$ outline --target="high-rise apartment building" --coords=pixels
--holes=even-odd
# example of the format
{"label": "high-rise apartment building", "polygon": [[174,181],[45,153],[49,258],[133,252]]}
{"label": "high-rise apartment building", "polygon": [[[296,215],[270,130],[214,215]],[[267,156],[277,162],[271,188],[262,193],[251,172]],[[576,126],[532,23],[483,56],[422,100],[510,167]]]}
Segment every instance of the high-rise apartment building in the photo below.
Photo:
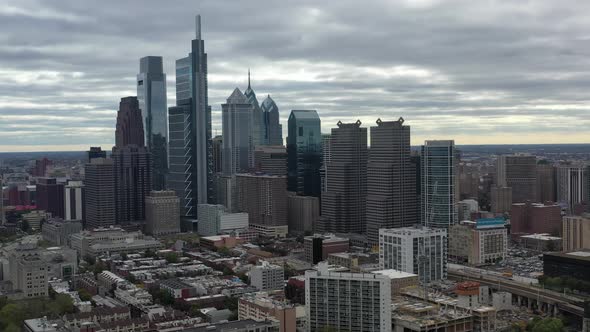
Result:
{"label": "high-rise apartment building", "polygon": [[537,179],[536,169],[537,164],[535,156],[525,155],[501,155],[497,157],[496,166],[496,184],[500,186],[512,188],[512,197],[513,203],[521,203],[529,201],[535,201],[537,194],[537,187],[536,189]]}
{"label": "high-rise apartment building", "polygon": [[563,216],[562,240],[563,250],[567,252],[576,251],[582,249],[590,249],[590,215],[586,214],[580,216]]}
{"label": "high-rise apartment building", "polygon": [[191,41],[191,52],[187,57],[176,60],[176,100],[177,106],[169,108],[169,155],[170,163],[169,167],[170,181],[168,187],[174,190],[181,199],[181,216],[192,217],[197,216],[196,205],[212,202],[214,197],[211,122],[211,108],[208,104],[207,57],[205,50],[205,43],[201,36],[201,18],[199,14],[196,18],[196,38]]}
{"label": "high-rise apartment building", "polygon": [[391,317],[391,279],[385,275],[369,273],[346,273],[330,271],[327,262],[318,264],[317,271],[305,271],[305,302],[308,330],[313,332],[329,330],[357,332],[366,331],[376,331],[387,332],[392,330]]}
{"label": "high-rise apartment building", "polygon": [[249,222],[248,217],[248,213],[230,213],[224,205],[203,204],[198,206],[198,233],[202,236],[210,236],[230,233],[233,231],[242,231],[248,228]]}
{"label": "high-rise apartment building", "polygon": [[338,128],[333,128],[331,136],[331,161],[326,164],[327,180],[327,191],[322,192],[321,209],[321,217],[318,223],[319,230],[323,232],[352,233],[364,233],[366,229],[367,167],[367,128],[362,128],[360,120],[354,123],[346,123],[338,122]]}
{"label": "high-rise apartment building", "polygon": [[300,195],[320,197],[321,187],[320,169],[322,164],[322,150],[321,124],[319,116],[315,110],[292,110],[288,120],[287,152],[288,156],[288,190],[296,193]]}
{"label": "high-rise apartment building", "polygon": [[287,175],[287,154],[286,150],[284,146],[271,146],[269,145],[267,146],[256,147],[254,154],[254,168],[256,172],[260,172],[272,175],[285,176]]}
{"label": "high-rise apartment building", "polygon": [[254,135],[258,134],[253,132],[254,125],[253,124],[252,106],[244,94],[236,87],[227,100],[226,104],[222,104],[222,125],[223,129],[222,170],[224,175],[230,175],[238,173],[242,173],[250,171],[254,166]]}
{"label": "high-rise apartment building", "polygon": [[82,181],[69,181],[64,187],[64,217],[63,219],[67,221],[72,220],[85,220],[84,209],[84,185]]}
{"label": "high-rise apartment building", "polygon": [[392,269],[417,274],[422,282],[429,282],[437,280],[446,279],[447,275],[447,258],[448,254],[447,239],[447,230],[440,228],[418,227],[409,227],[405,228],[383,229],[379,230],[379,264],[381,269]]}
{"label": "high-rise apartment building", "polygon": [[262,291],[279,290],[284,288],[284,268],[278,265],[269,264],[267,261],[262,261],[262,263],[253,267],[250,271],[249,276],[251,285]]}
{"label": "high-rise apartment building", "polygon": [[146,223],[145,227],[146,233],[155,236],[173,234],[180,232],[180,212],[179,203],[180,201],[175,192],[171,190],[167,190],[165,191],[151,191],[147,197],[146,195]]}
{"label": "high-rise apartment building", "polygon": [[454,141],[450,140],[439,140],[435,141],[426,141],[421,150],[421,180],[422,202],[421,215],[422,225],[429,227],[448,229],[449,226],[457,223],[458,219],[456,201],[456,156]]}
{"label": "high-rise apartment building", "polygon": [[538,202],[556,202],[556,169],[553,165],[545,163],[539,163],[536,167],[536,179],[537,177],[536,185],[536,189],[537,193],[536,200]]}
{"label": "high-rise apartment building", "polygon": [[49,178],[43,177],[37,179],[37,184],[36,188],[37,194],[37,208],[45,211],[49,213],[53,216],[63,218],[64,216],[64,184],[57,181],[57,178]]}
{"label": "high-rise apartment building", "polygon": [[587,168],[584,166],[561,165],[557,167],[557,202],[567,207],[569,212],[573,213],[576,205],[585,201],[587,197],[587,187],[588,177]]}
{"label": "high-rise apartment building", "polygon": [[496,213],[505,213],[510,211],[512,203],[512,188],[508,187],[492,186],[491,189],[491,212]]}
{"label": "high-rise apartment building", "polygon": [[268,95],[262,103],[261,106],[262,113],[265,124],[267,144],[273,146],[281,146],[284,144],[283,140],[282,129],[282,125],[280,124],[279,109],[273,99]]}
{"label": "high-rise apartment building", "polygon": [[256,230],[260,235],[272,237],[285,237],[288,231],[286,178],[283,176],[261,175],[255,174],[236,174],[236,180],[238,211],[248,213],[250,227]]}
{"label": "high-rise apartment building", "polygon": [[415,189],[415,169],[411,163],[410,140],[410,126],[403,125],[404,121],[402,117],[396,121],[385,121],[377,120],[377,126],[371,127],[371,141],[367,169],[367,232],[369,243],[378,244],[380,228],[394,228],[411,226],[419,222],[416,205],[417,205]]}
{"label": "high-rise apartment building", "polygon": [[145,140],[145,144],[151,153],[153,162],[151,171],[153,178],[152,184],[154,190],[162,190],[166,188],[165,180],[168,164],[168,127],[166,81],[166,76],[163,71],[162,56],[147,56],[140,59],[140,69],[137,78],[137,96],[142,115]]}
{"label": "high-rise apartment building", "polygon": [[85,193],[86,197],[85,201],[86,219],[85,228],[90,229],[100,227],[110,226],[115,224],[115,177],[113,160],[104,158],[93,158],[91,162],[85,165]]}

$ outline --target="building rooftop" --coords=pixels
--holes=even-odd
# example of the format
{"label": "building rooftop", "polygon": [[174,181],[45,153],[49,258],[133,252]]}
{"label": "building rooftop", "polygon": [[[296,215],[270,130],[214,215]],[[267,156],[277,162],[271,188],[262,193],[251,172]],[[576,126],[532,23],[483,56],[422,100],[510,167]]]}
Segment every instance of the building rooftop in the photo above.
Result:
{"label": "building rooftop", "polygon": [[552,240],[560,240],[563,238],[559,237],[551,236],[547,233],[541,233],[539,234],[533,234],[520,236],[520,238],[528,239],[547,240],[545,241]]}
{"label": "building rooftop", "polygon": [[418,275],[417,274],[409,273],[397,270],[392,269],[388,269],[386,270],[372,271],[371,273],[383,275],[388,277],[391,279],[396,279],[414,277],[418,277]]}

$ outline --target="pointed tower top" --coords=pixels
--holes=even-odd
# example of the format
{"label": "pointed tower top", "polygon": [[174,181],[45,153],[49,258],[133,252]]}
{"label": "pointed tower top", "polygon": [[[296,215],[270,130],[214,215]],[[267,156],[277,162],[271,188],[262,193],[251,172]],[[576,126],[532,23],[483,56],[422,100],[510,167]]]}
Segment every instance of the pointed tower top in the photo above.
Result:
{"label": "pointed tower top", "polygon": [[248,88],[251,88],[250,79],[250,68],[248,68]]}
{"label": "pointed tower top", "polygon": [[196,15],[195,19],[196,29],[196,39],[200,40],[201,38],[201,17],[200,15]]}

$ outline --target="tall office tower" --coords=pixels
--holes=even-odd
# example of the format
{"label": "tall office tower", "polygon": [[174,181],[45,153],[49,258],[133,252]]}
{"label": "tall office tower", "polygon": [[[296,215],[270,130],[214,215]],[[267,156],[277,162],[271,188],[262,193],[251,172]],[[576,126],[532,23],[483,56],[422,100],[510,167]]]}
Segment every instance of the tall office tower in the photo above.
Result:
{"label": "tall office tower", "polygon": [[436,141],[426,141],[421,150],[421,163],[422,203],[421,215],[422,225],[429,227],[448,229],[449,226],[457,223],[458,219],[456,203],[456,183],[455,179],[456,173],[456,158],[454,140],[438,140]]}
{"label": "tall office tower", "polygon": [[447,230],[434,228],[422,227],[406,227],[408,228],[382,229],[379,232],[379,261],[380,269],[393,269],[410,273],[418,274],[421,281],[426,283],[437,280],[446,279],[447,275],[447,258],[448,254],[447,239]]}
{"label": "tall office tower", "polygon": [[[261,108],[256,97],[255,93],[251,87],[250,80],[250,70],[248,70],[248,86],[244,93],[244,95],[247,100],[247,102],[250,106],[249,110],[251,115],[250,125],[250,129],[252,138],[252,143],[255,147],[268,144],[268,138],[266,135],[266,125],[262,109]],[[223,132],[225,137],[225,129]]]}
{"label": "tall office tower", "polygon": [[537,191],[536,200],[538,202],[556,202],[556,169],[554,165],[548,164],[539,163],[536,167],[537,168],[536,177],[536,193]]}
{"label": "tall office tower", "polygon": [[322,163],[321,136],[321,124],[319,116],[315,110],[292,110],[288,120],[287,152],[288,156],[288,190],[296,193],[300,195],[320,197],[321,191],[321,185],[320,170]]}
{"label": "tall office tower", "polygon": [[227,100],[226,104],[222,104],[222,129],[223,133],[222,152],[222,170],[224,175],[229,175],[247,172],[253,168],[254,156],[254,137],[256,134],[253,130],[253,125],[252,106],[244,94],[237,88],[236,88]]}
{"label": "tall office tower", "polygon": [[179,233],[180,231],[180,210],[179,203],[180,201],[175,192],[171,190],[165,191],[151,191],[146,198],[146,233],[155,236]]}
{"label": "tall office tower", "polygon": [[371,127],[371,141],[367,169],[367,205],[366,209],[367,217],[367,232],[369,243],[378,244],[380,228],[395,228],[411,226],[419,222],[416,205],[417,205],[415,189],[415,170],[411,162],[410,141],[410,126],[403,125],[404,121],[402,117],[396,121],[385,121],[377,120],[377,126]]}
{"label": "tall office tower", "polygon": [[250,227],[256,230],[260,235],[270,237],[285,237],[288,231],[287,208],[287,201],[286,180],[284,176],[259,175],[249,174],[236,174],[236,182],[238,206],[238,211],[248,213]]}
{"label": "tall office tower", "polygon": [[421,219],[421,211],[422,207],[421,206],[422,194],[421,173],[422,175],[421,166],[421,162],[420,151],[412,151],[411,154],[410,161],[414,170],[415,178],[414,182],[416,195],[416,214],[417,218]]}
{"label": "tall office tower", "polygon": [[84,185],[82,181],[69,181],[64,188],[64,209],[65,211],[63,219],[67,221],[72,220],[85,220],[84,211],[84,200],[85,196],[84,189]]}
{"label": "tall office tower", "polygon": [[284,146],[272,146],[267,146],[257,147],[254,152],[254,168],[256,172],[260,172],[272,175],[287,176],[287,154],[286,150]]}
{"label": "tall office tower", "polygon": [[44,178],[46,177],[37,179],[36,192],[37,190],[37,208],[45,211],[49,213],[54,217],[64,218],[64,184],[58,182],[56,178]]}
{"label": "tall office tower", "polygon": [[6,221],[5,217],[4,208],[4,187],[3,178],[0,174],[0,225],[4,225]]}
{"label": "tall office tower", "polygon": [[568,252],[584,249],[590,249],[590,215],[586,214],[580,216],[564,216],[563,219],[562,233],[563,241],[563,251]]}
{"label": "tall office tower", "polygon": [[220,135],[216,135],[212,140],[212,148],[213,166],[213,170],[214,174],[222,172],[222,161],[223,137]]}
{"label": "tall office tower", "polygon": [[305,304],[308,330],[313,332],[330,330],[355,332],[368,331],[375,331],[388,332],[392,330],[391,313],[391,278],[385,275],[369,273],[346,273],[330,271],[327,262],[321,262],[316,270],[310,270],[305,272]]}
{"label": "tall office tower", "polygon": [[331,134],[322,134],[322,164],[320,169],[321,187],[321,192],[327,191],[327,181],[326,164],[331,161]]}
{"label": "tall office tower", "polygon": [[87,158],[88,156],[87,162],[90,163],[92,159],[99,158],[105,158],[107,157],[106,152],[101,149],[101,147],[90,147],[89,151],[87,151]]}
{"label": "tall office tower", "polygon": [[512,188],[508,187],[492,186],[491,189],[491,212],[496,213],[505,213],[510,211],[512,204]]}
{"label": "tall office tower", "polygon": [[557,201],[563,205],[567,206],[569,213],[574,213],[574,206],[586,200],[587,196],[587,188],[588,176],[585,166],[561,165],[557,167]]}
{"label": "tall office tower", "polygon": [[318,230],[324,232],[351,233],[364,233],[366,229],[367,169],[367,128],[362,128],[360,120],[354,123],[346,123],[338,122],[338,128],[333,128],[331,136],[331,161],[326,163],[327,181],[327,191],[322,192],[321,207],[321,217],[318,223]]}
{"label": "tall office tower", "polygon": [[163,190],[166,186],[165,181],[168,165],[168,127],[166,81],[166,76],[163,71],[162,56],[147,56],[140,59],[140,70],[137,76],[137,96],[142,115],[145,140],[145,144],[152,155],[152,175],[153,179],[152,184],[154,190]]}
{"label": "tall office tower", "polygon": [[282,126],[280,123],[279,111],[278,107],[272,98],[268,95],[266,99],[262,102],[261,107],[265,124],[266,122],[266,136],[268,139],[268,145],[279,146],[284,144],[283,140],[282,131]]}
{"label": "tall office tower", "polygon": [[207,55],[205,51],[205,44],[201,37],[201,18],[199,14],[196,18],[196,38],[192,40],[191,51],[187,57],[176,60],[176,100],[177,106],[169,108],[169,182],[168,187],[176,191],[181,200],[181,217],[196,217],[197,213],[196,209],[197,205],[212,202],[214,198],[213,177],[213,166],[211,124],[211,108],[208,104],[207,63]]}
{"label": "tall office tower", "polygon": [[95,158],[85,165],[85,192],[86,198],[85,202],[86,218],[85,229],[91,229],[101,227],[115,225],[115,185],[114,164],[112,159],[100,158]]}
{"label": "tall office tower", "polygon": [[535,156],[525,155],[501,155],[497,157],[496,168],[497,179],[496,184],[500,186],[512,188],[512,195],[513,203],[520,203],[528,201],[535,201],[537,194],[536,183],[537,181],[536,176],[536,160]]}
{"label": "tall office tower", "polygon": [[117,118],[116,143],[112,151],[112,157],[114,164],[116,220],[116,224],[125,224],[145,221],[145,199],[152,187],[152,175],[151,154],[144,145],[144,137],[142,119],[138,101],[136,97],[122,98]]}

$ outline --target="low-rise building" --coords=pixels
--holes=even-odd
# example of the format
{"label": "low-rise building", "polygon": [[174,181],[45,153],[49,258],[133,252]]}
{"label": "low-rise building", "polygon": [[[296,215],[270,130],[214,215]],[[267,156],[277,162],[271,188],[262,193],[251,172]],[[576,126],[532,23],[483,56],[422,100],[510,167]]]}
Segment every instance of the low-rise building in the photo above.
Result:
{"label": "low-rise building", "polygon": [[224,205],[200,204],[198,207],[198,233],[202,236],[212,236],[235,231],[239,231],[247,229],[249,224],[248,213],[230,213]]}
{"label": "low-rise building", "polygon": [[316,234],[312,236],[308,236],[304,238],[304,243],[305,257],[307,261],[313,264],[317,264],[321,261],[327,260],[330,254],[346,252],[349,250],[349,239],[337,237],[331,234],[325,235]]}
{"label": "low-rise building", "polygon": [[253,320],[236,320],[238,321],[223,322],[195,327],[184,331],[187,332],[211,332],[213,331],[226,332],[279,332],[279,324],[277,321],[271,320],[260,322]]}
{"label": "low-rise building", "polygon": [[283,289],[285,285],[284,276],[284,268],[280,266],[271,264],[265,261],[262,261],[261,265],[254,266],[250,271],[250,279],[251,285],[255,287],[259,290],[264,291],[272,290]]}
{"label": "low-rise building", "polygon": [[257,321],[263,321],[273,319],[278,321],[281,332],[296,332],[297,322],[296,307],[292,305],[287,304],[283,301],[275,300],[272,296],[265,292],[260,292],[256,293],[247,294],[239,299],[238,310],[238,319],[240,320],[251,319]]}
{"label": "low-rise building", "polygon": [[519,237],[519,241],[521,245],[527,248],[541,252],[548,251],[560,251],[562,247],[562,238],[560,237],[552,236],[546,233],[541,234],[536,234],[524,235]]}
{"label": "low-rise building", "polygon": [[419,280],[418,275],[396,270],[391,269],[387,270],[383,270],[373,271],[370,273],[387,276],[391,281],[391,293],[392,297],[399,295],[402,289],[409,287],[414,287],[419,285]]}
{"label": "low-rise building", "polygon": [[215,235],[213,236],[208,236],[200,238],[200,243],[199,241],[200,246],[207,249],[214,250],[221,248],[233,248],[239,244],[243,243],[243,240],[234,236],[228,235]]}
{"label": "low-rise building", "polygon": [[590,214],[585,214],[581,216],[564,216],[563,219],[562,233],[563,239],[563,251],[573,251],[583,249],[590,249]]}
{"label": "low-rise building", "polygon": [[543,272],[546,277],[569,277],[583,280],[587,280],[590,275],[590,250],[582,250],[578,251],[561,253],[557,252],[543,254]]}
{"label": "low-rise building", "polygon": [[507,230],[505,227],[505,222],[503,218],[482,218],[475,221],[463,221],[459,224],[449,227],[449,259],[459,262],[474,265],[479,265],[493,263],[497,261],[505,259],[507,250]]}
{"label": "low-rise building", "polygon": [[145,235],[140,231],[129,232],[117,227],[110,227],[108,228],[96,228],[92,230],[87,230],[71,235],[70,240],[71,248],[76,250],[81,257],[89,256],[94,257],[105,254],[124,253],[129,253],[151,249],[155,250],[162,247],[162,243],[154,238]]}
{"label": "low-rise building", "polygon": [[70,246],[70,236],[73,234],[78,233],[82,231],[83,227],[81,220],[73,220],[65,221],[60,218],[51,218],[42,225],[42,235],[44,240],[50,242],[55,245],[60,246]]}
{"label": "low-rise building", "polygon": [[166,292],[170,295],[175,299],[186,298],[197,296],[197,290],[192,286],[178,279],[168,279],[160,281],[160,288]]}
{"label": "low-rise building", "polygon": [[412,332],[435,331],[460,331],[467,332],[474,331],[473,326],[473,316],[466,310],[456,310],[456,308],[449,308],[449,310],[441,310],[441,305],[428,302],[412,298],[402,297],[396,297],[392,302],[393,311],[392,316],[392,332]]}

